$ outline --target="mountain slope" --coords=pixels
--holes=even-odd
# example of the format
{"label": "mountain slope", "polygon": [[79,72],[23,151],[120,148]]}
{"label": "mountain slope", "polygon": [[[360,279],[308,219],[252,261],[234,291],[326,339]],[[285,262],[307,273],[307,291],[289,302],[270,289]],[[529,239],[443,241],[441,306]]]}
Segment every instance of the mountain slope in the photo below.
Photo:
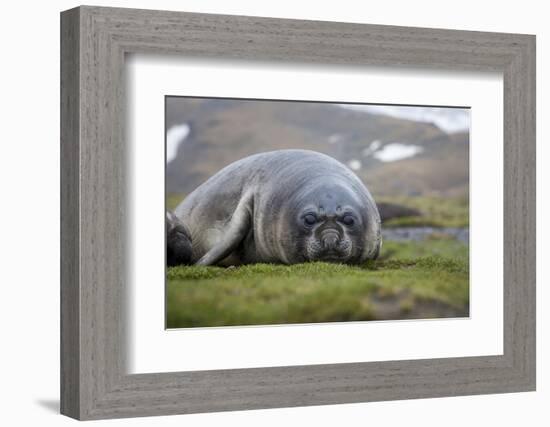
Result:
{"label": "mountain slope", "polygon": [[[184,141],[180,144],[175,158],[167,166],[167,193],[189,193],[209,177],[230,163],[253,153],[290,148],[309,149],[325,153],[350,166],[364,181],[375,196],[414,195],[467,195],[469,139],[467,134],[447,134],[432,124],[416,122],[342,108],[334,104],[291,102],[263,102],[240,100],[183,98],[169,97],[167,101],[167,130],[176,125],[187,124],[190,130]],[[393,161],[381,161],[392,153],[411,149],[416,153],[411,157]]]}

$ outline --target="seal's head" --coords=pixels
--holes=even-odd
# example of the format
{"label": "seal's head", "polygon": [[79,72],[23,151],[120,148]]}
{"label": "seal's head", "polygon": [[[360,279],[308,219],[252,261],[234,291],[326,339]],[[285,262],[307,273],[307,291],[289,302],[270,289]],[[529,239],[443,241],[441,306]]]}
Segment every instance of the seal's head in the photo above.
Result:
{"label": "seal's head", "polygon": [[356,264],[369,259],[375,259],[378,255],[381,242],[380,235],[380,220],[377,208],[368,191],[362,184],[355,186],[348,182],[344,184],[334,183],[319,183],[315,185],[308,185],[293,198],[292,209],[284,216],[289,223],[283,229],[293,231],[281,240],[287,262],[306,261],[320,261],[351,264]]}

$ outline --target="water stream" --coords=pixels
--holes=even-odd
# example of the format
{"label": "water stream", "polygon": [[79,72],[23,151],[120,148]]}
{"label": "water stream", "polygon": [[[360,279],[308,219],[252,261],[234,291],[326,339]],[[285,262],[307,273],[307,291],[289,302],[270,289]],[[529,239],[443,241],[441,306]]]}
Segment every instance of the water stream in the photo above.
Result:
{"label": "water stream", "polygon": [[382,234],[384,240],[393,241],[421,241],[434,235],[446,235],[452,237],[461,242],[467,244],[469,243],[469,228],[455,228],[449,227],[441,228],[424,226],[422,227],[406,227],[384,228],[383,227]]}

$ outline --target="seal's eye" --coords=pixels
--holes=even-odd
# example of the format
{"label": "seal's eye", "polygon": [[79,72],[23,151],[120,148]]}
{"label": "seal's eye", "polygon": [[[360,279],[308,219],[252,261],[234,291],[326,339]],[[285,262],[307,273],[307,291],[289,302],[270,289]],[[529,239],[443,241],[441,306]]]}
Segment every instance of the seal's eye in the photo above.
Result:
{"label": "seal's eye", "polygon": [[310,226],[314,225],[317,221],[317,219],[315,215],[313,214],[306,214],[303,219],[305,224],[309,226]]}
{"label": "seal's eye", "polygon": [[352,215],[345,215],[342,219],[342,223],[348,226],[353,226],[355,222],[355,220]]}

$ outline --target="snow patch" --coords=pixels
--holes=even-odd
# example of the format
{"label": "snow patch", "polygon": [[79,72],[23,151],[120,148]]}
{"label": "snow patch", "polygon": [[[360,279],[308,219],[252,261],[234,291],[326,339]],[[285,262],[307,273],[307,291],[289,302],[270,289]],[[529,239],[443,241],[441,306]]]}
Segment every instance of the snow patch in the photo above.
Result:
{"label": "snow patch", "polygon": [[381,141],[377,140],[374,140],[369,146],[362,151],[363,156],[367,157],[371,155],[378,150],[381,146]]}
{"label": "snow patch", "polygon": [[178,152],[178,150],[182,142],[186,139],[189,134],[190,130],[190,126],[185,123],[184,124],[173,126],[167,131],[166,138],[166,162],[169,163],[174,160]]}
{"label": "snow patch", "polygon": [[337,104],[341,107],[350,110],[361,111],[373,114],[411,120],[416,122],[433,123],[442,130],[447,133],[464,132],[469,131],[470,125],[470,108],[406,106],[382,105],[350,104]]}
{"label": "snow patch", "polygon": [[380,150],[374,153],[373,157],[383,162],[391,162],[400,160],[412,157],[424,151],[423,147],[419,146],[395,142],[387,144]]}
{"label": "snow patch", "polygon": [[343,135],[336,133],[331,135],[328,138],[328,143],[331,144],[335,144],[343,140]]}
{"label": "snow patch", "polygon": [[351,170],[356,171],[360,170],[362,166],[361,160],[353,159],[348,162],[348,166]]}

